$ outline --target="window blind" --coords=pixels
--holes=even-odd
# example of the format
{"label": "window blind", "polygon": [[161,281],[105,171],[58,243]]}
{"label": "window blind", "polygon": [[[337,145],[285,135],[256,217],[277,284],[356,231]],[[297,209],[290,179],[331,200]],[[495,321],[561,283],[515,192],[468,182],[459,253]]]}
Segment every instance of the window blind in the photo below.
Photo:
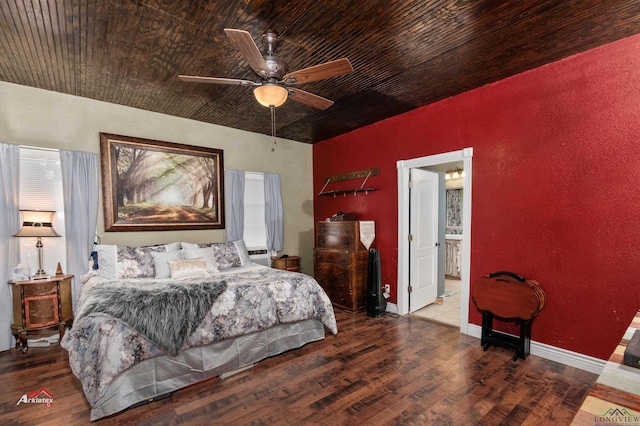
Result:
{"label": "window blind", "polygon": [[[20,146],[20,183],[19,204],[21,210],[46,210],[55,211],[53,227],[61,237],[53,237],[43,238],[43,268],[49,276],[55,274],[58,261],[66,273],[66,256],[63,190],[59,154],[57,150],[26,147]],[[37,238],[20,238],[20,253],[21,263],[29,264],[32,275],[38,268],[38,253],[36,247]]]}
{"label": "window blind", "polygon": [[264,175],[261,173],[249,172],[245,172],[244,217],[244,240],[247,247],[250,250],[266,249],[265,207],[264,188]]}

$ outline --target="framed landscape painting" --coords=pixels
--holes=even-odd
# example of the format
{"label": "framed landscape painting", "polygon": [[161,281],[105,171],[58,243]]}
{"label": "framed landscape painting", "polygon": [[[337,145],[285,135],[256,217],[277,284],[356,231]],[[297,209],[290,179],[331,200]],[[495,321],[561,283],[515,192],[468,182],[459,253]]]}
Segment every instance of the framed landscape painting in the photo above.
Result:
{"label": "framed landscape painting", "polygon": [[102,133],[100,133],[100,144],[105,228],[106,232],[217,229],[224,229],[223,150]]}

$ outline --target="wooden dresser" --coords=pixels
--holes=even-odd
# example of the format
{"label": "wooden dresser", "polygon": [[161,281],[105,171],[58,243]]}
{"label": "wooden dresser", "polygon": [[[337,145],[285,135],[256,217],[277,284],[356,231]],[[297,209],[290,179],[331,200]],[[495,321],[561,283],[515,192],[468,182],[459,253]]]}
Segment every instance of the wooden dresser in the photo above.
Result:
{"label": "wooden dresser", "polygon": [[369,251],[360,240],[360,221],[343,221],[341,222],[317,222],[314,255],[314,276],[323,288],[335,306],[354,312],[366,309],[366,295]]}

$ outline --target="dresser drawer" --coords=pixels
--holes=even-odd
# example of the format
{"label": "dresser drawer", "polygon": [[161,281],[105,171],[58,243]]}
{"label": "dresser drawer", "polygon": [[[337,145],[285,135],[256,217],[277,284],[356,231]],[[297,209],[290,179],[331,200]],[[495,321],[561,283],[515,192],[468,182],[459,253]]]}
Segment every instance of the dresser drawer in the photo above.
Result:
{"label": "dresser drawer", "polygon": [[318,274],[315,278],[327,294],[332,302],[342,305],[346,305],[352,298],[352,289],[348,279],[340,279],[330,275]]}
{"label": "dresser drawer", "polygon": [[53,294],[57,294],[57,283],[49,281],[45,281],[41,282],[37,282],[33,284],[23,285],[24,297],[28,297],[47,296]]}
{"label": "dresser drawer", "polygon": [[317,263],[314,267],[314,275],[321,275],[333,277],[335,279],[347,282],[351,279],[352,274],[350,269],[327,263]]}
{"label": "dresser drawer", "polygon": [[355,221],[343,222],[318,222],[316,232],[316,248],[323,249],[357,251],[367,251],[367,249],[360,241],[359,222]]}
{"label": "dresser drawer", "polygon": [[321,250],[316,249],[314,253],[314,264],[324,263],[329,264],[336,265],[340,267],[346,268],[350,268],[352,265],[352,256],[350,252],[331,251]]}

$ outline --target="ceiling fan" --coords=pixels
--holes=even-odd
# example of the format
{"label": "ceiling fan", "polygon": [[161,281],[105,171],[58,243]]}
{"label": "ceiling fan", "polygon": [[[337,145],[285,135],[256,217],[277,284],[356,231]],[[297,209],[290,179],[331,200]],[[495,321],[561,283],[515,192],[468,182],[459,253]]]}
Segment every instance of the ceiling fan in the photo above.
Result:
{"label": "ceiling fan", "polygon": [[187,82],[250,86],[254,87],[253,93],[257,101],[265,107],[277,107],[281,105],[289,98],[312,107],[323,110],[333,105],[333,101],[291,86],[336,77],[353,72],[352,66],[347,57],[291,72],[289,72],[287,63],[274,54],[280,40],[277,32],[268,29],[261,37],[266,51],[264,58],[251,36],[247,31],[235,29],[223,29],[235,47],[243,56],[259,78],[257,81],[225,78],[178,75],[180,79]]}

